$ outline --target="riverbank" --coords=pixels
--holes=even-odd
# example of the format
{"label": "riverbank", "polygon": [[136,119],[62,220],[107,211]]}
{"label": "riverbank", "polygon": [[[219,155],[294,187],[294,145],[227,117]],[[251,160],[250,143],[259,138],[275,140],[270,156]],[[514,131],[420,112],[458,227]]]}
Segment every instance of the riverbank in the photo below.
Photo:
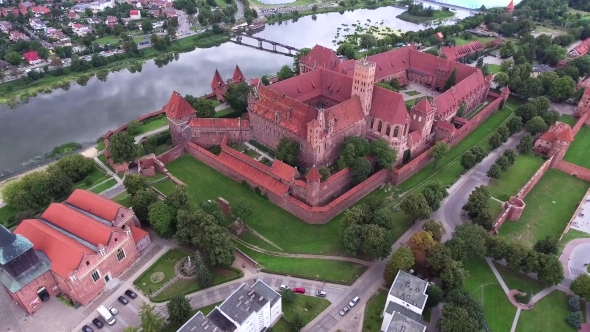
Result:
{"label": "riverbank", "polygon": [[0,104],[7,104],[11,107],[15,107],[20,103],[24,103],[30,98],[34,97],[40,94],[49,94],[54,90],[61,89],[68,90],[72,81],[76,81],[83,86],[91,78],[96,75],[103,75],[125,69],[137,70],[142,64],[151,59],[175,53],[183,53],[192,51],[198,48],[208,48],[221,45],[229,40],[229,35],[221,34],[199,39],[199,35],[189,37],[172,41],[169,49],[162,52],[158,51],[153,48],[147,48],[142,51],[142,56],[138,58],[128,58],[123,60],[115,61],[104,66],[79,72],[72,72],[65,75],[57,76],[47,75],[43,78],[29,84],[25,83],[22,78],[17,80],[4,83],[0,85]]}
{"label": "riverbank", "polygon": [[452,11],[446,10],[443,11],[439,10],[434,10],[434,15],[429,17],[427,16],[415,16],[410,14],[406,11],[396,17],[401,20],[417,24],[422,24],[434,21],[445,20],[453,17],[456,14]]}

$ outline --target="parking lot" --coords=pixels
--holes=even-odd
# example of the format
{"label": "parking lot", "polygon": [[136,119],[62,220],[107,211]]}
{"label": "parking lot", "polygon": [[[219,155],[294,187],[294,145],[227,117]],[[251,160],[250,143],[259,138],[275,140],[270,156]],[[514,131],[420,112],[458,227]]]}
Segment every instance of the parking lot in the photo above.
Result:
{"label": "parking lot", "polygon": [[[127,326],[140,326],[139,310],[144,300],[143,300],[139,294],[136,299],[132,299],[124,294],[125,289],[120,289],[106,301],[103,304],[106,308],[113,307],[118,310],[118,314],[114,316],[116,320],[115,324],[110,326],[106,324],[105,320],[95,311],[91,314],[80,324],[79,329],[74,331],[81,330],[81,325],[87,325],[95,331],[118,332],[123,332]],[[103,324],[105,326],[99,329],[92,323],[93,318],[98,318]],[[130,302],[126,305],[116,300],[120,296],[123,296]]]}

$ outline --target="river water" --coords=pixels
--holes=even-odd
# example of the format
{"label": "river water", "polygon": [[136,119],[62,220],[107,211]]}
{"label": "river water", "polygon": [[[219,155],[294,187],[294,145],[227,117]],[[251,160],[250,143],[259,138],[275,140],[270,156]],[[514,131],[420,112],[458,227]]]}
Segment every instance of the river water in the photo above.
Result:
{"label": "river water", "polygon": [[[56,146],[73,141],[89,145],[108,130],[113,129],[146,113],[160,109],[167,101],[174,90],[182,94],[191,94],[197,96],[210,92],[210,84],[215,68],[219,70],[224,79],[230,78],[237,63],[247,78],[276,73],[283,65],[292,65],[293,58],[230,43],[226,43],[218,47],[197,50],[179,55],[179,59],[159,68],[152,59],[144,64],[141,72],[133,74],[126,70],[110,73],[105,83],[93,77],[84,87],[72,82],[69,91],[57,90],[49,94],[35,97],[14,109],[10,109],[5,105],[0,106],[0,179],[44,163],[41,156]],[[388,26],[400,31],[417,30],[424,27],[394,18],[404,10],[398,8],[388,7],[375,10],[357,10],[353,12],[321,14],[315,20],[310,16],[302,17],[296,22],[286,22],[268,26],[256,35],[296,47],[312,47],[317,44],[335,48],[334,40],[337,30],[342,24],[365,23],[370,19],[370,24]],[[457,18],[466,17],[467,12],[457,11]],[[244,38],[244,42],[257,43]]]}

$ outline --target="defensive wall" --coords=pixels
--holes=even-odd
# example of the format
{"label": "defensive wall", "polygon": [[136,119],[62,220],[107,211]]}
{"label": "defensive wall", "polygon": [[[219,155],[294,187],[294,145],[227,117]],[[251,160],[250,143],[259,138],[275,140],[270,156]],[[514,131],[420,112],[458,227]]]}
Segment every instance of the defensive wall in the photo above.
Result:
{"label": "defensive wall", "polygon": [[[145,114],[135,119],[135,121],[142,122],[149,119],[165,114],[165,111],[161,109],[162,110],[160,110]],[[102,137],[103,139],[107,139],[111,137],[111,136],[127,129],[129,124],[125,124],[112,131],[110,130],[105,133]]]}

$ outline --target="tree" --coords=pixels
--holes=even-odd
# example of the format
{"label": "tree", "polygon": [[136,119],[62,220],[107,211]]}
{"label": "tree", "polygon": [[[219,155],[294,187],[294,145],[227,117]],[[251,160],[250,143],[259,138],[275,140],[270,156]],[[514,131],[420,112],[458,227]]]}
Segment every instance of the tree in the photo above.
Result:
{"label": "tree", "polygon": [[526,123],[525,127],[527,131],[531,133],[533,135],[546,131],[548,127],[543,118],[539,116],[535,116],[530,120]]}
{"label": "tree", "polygon": [[232,264],[235,259],[234,252],[234,246],[228,233],[227,229],[220,226],[214,217],[200,209],[191,214],[182,210],[178,212],[176,238],[181,242],[186,243],[190,243],[201,248],[206,253],[210,265],[215,266],[228,266]]}
{"label": "tree", "polygon": [[570,290],[575,294],[585,299],[586,300],[590,299],[590,275],[583,273],[578,276],[570,285]]}
{"label": "tree", "polygon": [[391,250],[391,245],[388,241],[387,233],[384,228],[374,224],[363,225],[362,242],[361,249],[364,253],[369,255],[374,258],[382,259],[388,256]]}
{"label": "tree", "polygon": [[367,179],[371,171],[371,164],[366,158],[362,157],[357,157],[353,163],[350,168],[353,175],[352,178],[352,184],[355,185],[362,183],[363,181]]}
{"label": "tree", "polygon": [[377,45],[377,41],[375,36],[371,34],[364,34],[360,36],[360,40],[359,45],[362,49],[366,49],[368,50]]}
{"label": "tree", "polygon": [[441,242],[442,238],[446,233],[446,229],[442,223],[434,220],[428,220],[423,226],[423,230],[431,233],[431,234],[433,238],[436,242]]}
{"label": "tree", "polygon": [[456,227],[451,239],[446,244],[449,248],[452,256],[454,260],[463,262],[468,258],[477,256],[482,257],[486,254],[486,242],[488,235],[487,231],[479,225],[469,222],[467,222]]}
{"label": "tree", "polygon": [[176,295],[170,299],[170,300],[166,305],[168,312],[169,318],[168,316],[168,321],[173,324],[178,325],[182,324],[189,318],[189,314],[191,310],[190,302],[184,296],[180,295]]}
{"label": "tree", "polygon": [[503,142],[507,142],[508,139],[510,135],[510,132],[506,125],[502,125],[497,129],[497,133],[499,133]]}
{"label": "tree", "polygon": [[168,206],[162,201],[158,201],[150,205],[148,209],[148,218],[152,227],[157,234],[162,237],[166,237],[170,234],[171,230],[172,215],[170,210]]}
{"label": "tree", "polygon": [[574,91],[576,84],[572,78],[568,76],[564,76],[555,80],[554,80],[548,93],[548,96],[558,101],[564,101],[570,98]]}
{"label": "tree", "polygon": [[124,332],[139,332],[139,327],[129,326],[125,328]]}
{"label": "tree", "polygon": [[498,72],[494,77],[493,82],[497,84],[499,88],[500,87],[502,87],[507,86],[510,80],[509,75],[503,72]]}
{"label": "tree", "polygon": [[[295,54],[293,64],[294,72],[296,73],[300,73],[299,61],[302,55],[303,56],[309,54],[309,52],[312,50],[309,48],[302,48]],[[252,9],[252,13],[255,14],[256,17],[257,15],[256,11]],[[268,85],[269,84],[264,84],[266,85]],[[263,82],[264,83],[264,79]]]}
{"label": "tree", "polygon": [[[536,265],[536,269],[537,275],[540,281],[547,286],[553,286],[558,284],[562,282],[564,278],[564,273],[563,266],[556,255],[551,255],[539,254],[537,258],[537,262],[531,262]],[[532,251],[533,253],[536,251]]]}
{"label": "tree", "polygon": [[133,210],[135,214],[140,221],[145,223],[149,223],[149,206],[154,203],[158,201],[157,194],[153,190],[148,188],[137,190],[132,197],[132,202]]}
{"label": "tree", "polygon": [[477,323],[475,319],[469,315],[468,311],[464,308],[462,308],[453,304],[446,304],[443,308],[441,313],[441,317],[436,324],[437,328],[439,332],[460,332],[476,330],[475,327]]}
{"label": "tree", "polygon": [[305,325],[301,316],[297,313],[292,317],[289,325],[294,332],[299,332]]}
{"label": "tree", "polygon": [[558,253],[558,239],[547,235],[545,239],[538,240],[533,247],[533,250],[537,251],[537,252],[549,255],[557,255]]}
{"label": "tree", "polygon": [[462,288],[466,279],[468,278],[469,274],[464,268],[462,262],[458,261],[450,260],[448,265],[447,263],[444,270],[440,274],[440,278],[443,284],[444,288],[451,290],[454,289],[458,289]]}
{"label": "tree", "polygon": [[425,231],[421,231],[413,234],[408,241],[407,245],[408,245],[412,252],[416,261],[421,262],[425,262],[426,254],[427,251],[435,247],[436,243],[432,237],[432,233]]}
{"label": "tree", "polygon": [[527,133],[521,140],[517,146],[516,149],[522,154],[528,153],[532,151],[533,147],[533,143],[531,134]]}
{"label": "tree", "polygon": [[514,116],[507,122],[506,126],[508,129],[510,133],[510,135],[512,135],[518,132],[522,129],[523,124],[522,122],[522,118],[518,116]]}
{"label": "tree", "polygon": [[200,118],[211,118],[215,117],[215,105],[213,101],[203,98],[197,98],[195,102],[192,105],[193,107],[196,111],[196,116]]}
{"label": "tree", "polygon": [[133,160],[136,155],[136,148],[134,142],[134,138],[124,132],[120,132],[112,136],[109,147],[110,153],[115,163],[119,163],[125,161]]}
{"label": "tree", "polygon": [[489,138],[488,142],[492,149],[495,149],[501,146],[503,142],[502,141],[502,136],[499,134],[501,133],[496,132]]}
{"label": "tree", "polygon": [[469,152],[471,152],[475,157],[476,163],[478,163],[482,161],[488,154],[484,147],[478,145],[470,149]]}
{"label": "tree", "polygon": [[426,293],[428,297],[426,304],[426,308],[432,308],[437,306],[443,299],[443,292],[441,288],[434,284],[429,284],[428,289],[427,287]]}
{"label": "tree", "polygon": [[476,157],[470,152],[472,151],[468,151],[462,155],[460,163],[462,167],[466,170],[470,169],[471,168],[477,164]]}
{"label": "tree", "polygon": [[146,189],[149,189],[150,185],[149,181],[144,177],[138,174],[130,174],[125,176],[123,183],[126,189],[127,193],[128,193],[132,196],[134,196],[138,191]]}
{"label": "tree", "polygon": [[451,146],[447,143],[442,141],[437,141],[433,148],[431,149],[430,154],[435,160],[434,165],[434,169],[436,169],[437,164],[440,159],[449,152]]}
{"label": "tree", "polygon": [[298,153],[300,148],[299,144],[295,141],[293,141],[286,137],[282,137],[279,141],[276,150],[276,158],[292,166],[296,165]]}
{"label": "tree", "polygon": [[250,87],[246,82],[242,82],[237,84],[229,84],[226,94],[226,98],[228,102],[233,109],[237,111],[244,112],[247,110],[248,102],[248,96],[250,92]]}
{"label": "tree", "polygon": [[375,156],[376,159],[379,166],[384,168],[390,171],[397,160],[397,151],[391,148],[385,139],[380,138],[376,140],[373,140],[370,144],[370,151],[371,155]]}
{"label": "tree", "polygon": [[201,264],[197,266],[197,277],[199,281],[200,286],[203,288],[207,288],[213,285],[213,277],[211,273],[205,264]]}
{"label": "tree", "polygon": [[447,79],[443,88],[443,91],[446,91],[456,84],[456,80],[457,70],[458,69],[454,68],[450,75]]}
{"label": "tree", "polygon": [[250,201],[243,198],[239,198],[233,206],[232,208],[232,212],[235,217],[243,221],[244,222],[248,222],[252,216],[253,212],[253,210],[252,205]]}
{"label": "tree", "polygon": [[423,187],[422,194],[426,200],[432,211],[438,210],[440,206],[440,202],[448,196],[448,193],[446,189],[440,181],[434,181]]}
{"label": "tree", "polygon": [[339,55],[342,55],[349,59],[354,59],[355,57],[356,50],[354,45],[347,43],[342,43],[338,48],[336,53]]}
{"label": "tree", "polygon": [[496,164],[499,166],[500,166],[502,172],[504,172],[511,166],[509,161],[507,157],[503,155],[501,155],[496,159],[495,164]]}
{"label": "tree", "polygon": [[186,211],[190,210],[190,199],[188,195],[188,186],[184,185],[175,186],[171,192],[167,196],[164,202],[165,202],[168,207],[174,220],[179,210],[186,210]]}
{"label": "tree", "polygon": [[[446,297],[446,305],[454,305],[462,308],[466,310],[468,314],[468,316],[475,321],[470,324],[471,328],[463,331],[480,331],[486,328],[487,324],[485,319],[484,310],[482,305],[480,301],[474,298],[467,290],[463,289],[456,289],[449,292]],[[456,330],[459,332],[462,330]]]}
{"label": "tree", "polygon": [[23,56],[20,54],[16,52],[9,52],[5,54],[4,59],[10,63],[11,65],[15,66],[19,66],[23,59]]}
{"label": "tree", "polygon": [[295,293],[290,289],[286,289],[288,290],[283,291],[282,296],[282,300],[286,302],[287,304],[292,303],[295,301]]}
{"label": "tree", "polygon": [[421,194],[411,192],[401,204],[400,207],[403,212],[411,216],[414,221],[420,219],[424,219],[429,217],[432,211],[425,197]]}
{"label": "tree", "polygon": [[566,318],[566,321],[569,325],[577,330],[581,329],[581,324],[584,323],[584,319],[583,315],[581,311],[571,312]]}
{"label": "tree", "polygon": [[569,311],[575,312],[580,310],[580,303],[581,305],[580,297],[576,295],[576,296],[571,297],[568,301],[568,308],[571,310]]}
{"label": "tree", "polygon": [[141,130],[141,123],[140,123],[136,120],[134,120],[130,122],[129,121],[127,129],[127,133],[132,136],[135,136],[139,134]]}
{"label": "tree", "polygon": [[209,215],[213,217],[218,225],[222,227],[226,227],[227,220],[220,206],[217,202],[210,200],[206,200],[201,203],[199,207],[204,212]]}
{"label": "tree", "polygon": [[71,154],[73,155],[68,155],[61,158],[54,164],[49,166],[49,170],[52,167],[57,167],[67,175],[73,182],[77,182],[81,181],[91,173],[94,169],[95,165],[93,160],[80,154]]}
{"label": "tree", "polygon": [[288,65],[285,65],[278,71],[277,76],[280,82],[281,81],[294,77],[295,73],[293,71]]}
{"label": "tree", "polygon": [[503,152],[503,156],[507,159],[509,166],[513,166],[515,164],[516,158],[516,153],[514,149],[508,149]]}
{"label": "tree", "polygon": [[350,255],[355,256],[361,251],[363,235],[363,230],[364,232],[363,226],[357,224],[353,224],[348,227],[342,230],[341,234],[341,238],[343,246],[346,252]]}
{"label": "tree", "polygon": [[387,285],[391,285],[400,270],[407,272],[414,264],[414,257],[412,252],[409,247],[402,246],[393,252],[391,258],[386,265],[383,276],[385,280]]}
{"label": "tree", "polygon": [[140,327],[143,332],[160,332],[165,325],[165,318],[158,313],[154,311],[155,307],[151,305],[144,301],[140,308],[139,315],[141,322]]}

